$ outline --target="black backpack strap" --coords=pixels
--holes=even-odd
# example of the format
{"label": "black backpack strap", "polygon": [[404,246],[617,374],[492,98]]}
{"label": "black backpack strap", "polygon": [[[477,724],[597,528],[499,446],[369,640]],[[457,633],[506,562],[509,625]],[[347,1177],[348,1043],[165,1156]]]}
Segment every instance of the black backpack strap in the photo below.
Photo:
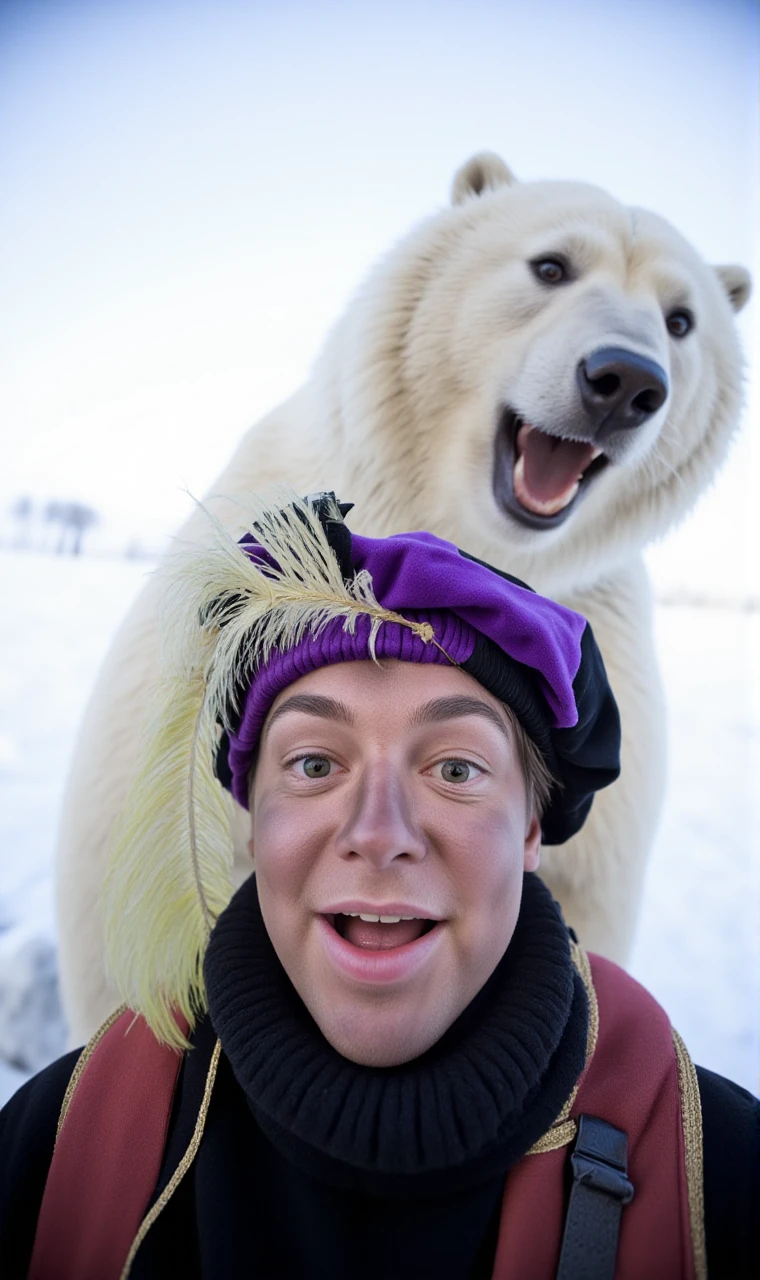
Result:
{"label": "black backpack strap", "polygon": [[634,1189],[627,1176],[627,1134],[595,1116],[580,1115],[577,1136],[571,1159],[573,1178],[557,1276],[557,1280],[613,1280],[614,1276],[622,1207],[633,1199]]}

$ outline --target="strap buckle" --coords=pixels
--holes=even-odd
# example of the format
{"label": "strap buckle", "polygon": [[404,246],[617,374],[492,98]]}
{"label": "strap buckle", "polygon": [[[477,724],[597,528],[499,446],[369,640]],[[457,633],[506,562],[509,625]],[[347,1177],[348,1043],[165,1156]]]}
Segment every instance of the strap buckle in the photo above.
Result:
{"label": "strap buckle", "polygon": [[627,1177],[625,1170],[618,1167],[597,1156],[591,1156],[575,1151],[570,1158],[575,1181],[614,1198],[624,1205],[630,1202],[634,1195],[634,1187]]}
{"label": "strap buckle", "polygon": [[614,1280],[622,1207],[633,1199],[634,1189],[627,1176],[627,1133],[592,1115],[581,1115],[578,1119],[578,1133],[571,1159],[573,1178],[556,1280]]}

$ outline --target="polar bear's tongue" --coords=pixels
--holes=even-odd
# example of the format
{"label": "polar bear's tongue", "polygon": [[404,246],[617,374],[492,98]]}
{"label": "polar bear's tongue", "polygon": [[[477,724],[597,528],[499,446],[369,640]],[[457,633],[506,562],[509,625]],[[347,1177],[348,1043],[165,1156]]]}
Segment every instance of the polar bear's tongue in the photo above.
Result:
{"label": "polar bear's tongue", "polygon": [[577,493],[581,475],[598,451],[590,444],[557,438],[525,424],[520,427],[516,440],[516,459],[513,479],[515,496],[524,507],[540,515],[552,515],[564,509]]}

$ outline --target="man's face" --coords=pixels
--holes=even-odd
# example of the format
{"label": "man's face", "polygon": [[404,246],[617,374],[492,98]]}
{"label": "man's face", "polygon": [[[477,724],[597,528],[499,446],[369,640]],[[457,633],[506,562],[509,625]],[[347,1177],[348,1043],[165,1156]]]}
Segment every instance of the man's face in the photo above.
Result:
{"label": "man's face", "polygon": [[[365,661],[323,667],[288,686],[276,699],[263,732],[251,800],[253,852],[263,919],[282,966],[327,1040],[347,1059],[385,1067],[413,1059],[435,1043],[475,996],[496,967],[511,939],[519,912],[523,871],[537,868],[541,828],[528,812],[525,784],[512,731],[498,701],[462,670],[436,665]],[[362,920],[360,916],[391,917],[391,921]]]}

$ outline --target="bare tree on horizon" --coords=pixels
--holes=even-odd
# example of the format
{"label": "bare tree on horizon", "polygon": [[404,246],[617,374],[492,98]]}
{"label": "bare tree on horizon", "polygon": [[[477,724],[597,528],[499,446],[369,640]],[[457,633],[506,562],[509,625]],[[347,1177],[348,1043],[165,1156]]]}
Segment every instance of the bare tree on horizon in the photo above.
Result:
{"label": "bare tree on horizon", "polygon": [[57,555],[67,553],[77,556],[81,554],[83,538],[86,531],[99,521],[100,517],[95,509],[83,503],[68,501],[51,500],[47,505],[45,511],[45,518],[48,523],[58,523],[61,527],[56,550]]}

